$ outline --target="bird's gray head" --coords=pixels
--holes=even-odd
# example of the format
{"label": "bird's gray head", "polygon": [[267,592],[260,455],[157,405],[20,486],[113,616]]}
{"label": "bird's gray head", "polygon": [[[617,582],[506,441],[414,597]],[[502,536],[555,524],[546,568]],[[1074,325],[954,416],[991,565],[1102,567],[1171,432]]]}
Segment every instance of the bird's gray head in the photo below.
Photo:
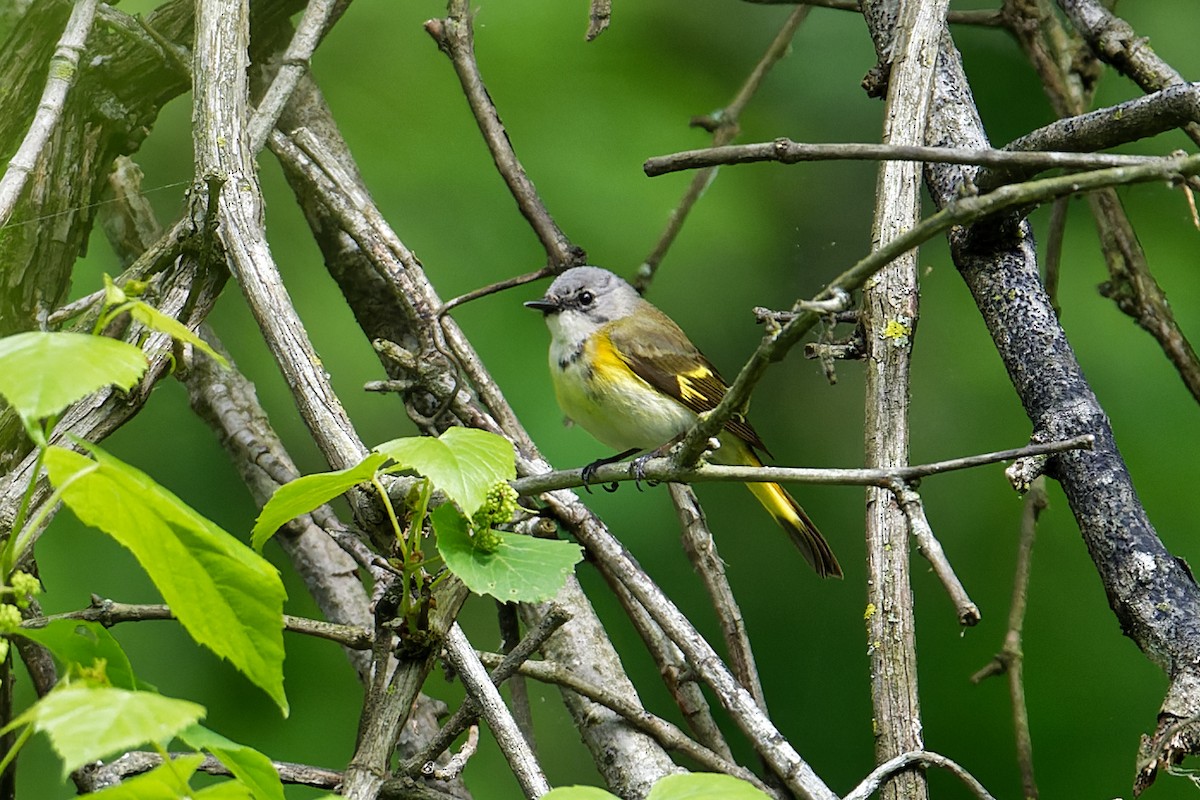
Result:
{"label": "bird's gray head", "polygon": [[542,299],[524,303],[527,307],[541,310],[549,322],[556,316],[571,318],[577,323],[587,322],[591,326],[597,327],[607,322],[625,317],[634,311],[642,299],[631,285],[613,273],[597,267],[584,266],[570,269],[561,274],[551,285]]}

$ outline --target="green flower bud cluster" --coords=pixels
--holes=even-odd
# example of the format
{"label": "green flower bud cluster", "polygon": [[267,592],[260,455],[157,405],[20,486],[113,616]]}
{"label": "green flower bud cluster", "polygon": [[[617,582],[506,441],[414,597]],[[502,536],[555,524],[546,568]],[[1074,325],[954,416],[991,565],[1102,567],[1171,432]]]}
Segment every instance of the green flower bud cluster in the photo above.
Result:
{"label": "green flower bud cluster", "polygon": [[506,481],[497,481],[487,491],[484,502],[472,517],[473,526],[478,530],[486,529],[496,525],[504,524],[511,521],[518,508],[518,494]]}
{"label": "green flower bud cluster", "polygon": [[31,598],[41,594],[41,582],[33,575],[17,569],[10,578],[11,591],[14,596],[14,601],[19,608],[27,608]]}

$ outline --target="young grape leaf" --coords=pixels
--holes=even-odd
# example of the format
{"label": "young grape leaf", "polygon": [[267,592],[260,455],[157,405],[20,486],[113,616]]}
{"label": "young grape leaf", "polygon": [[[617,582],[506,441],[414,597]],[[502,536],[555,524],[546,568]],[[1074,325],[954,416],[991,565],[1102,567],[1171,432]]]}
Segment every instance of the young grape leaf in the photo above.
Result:
{"label": "young grape leaf", "polygon": [[188,800],[255,800],[255,796],[250,788],[239,781],[225,781],[225,782],[204,787],[191,793]]}
{"label": "young grape leaf", "polygon": [[139,380],[148,367],[148,361],[140,349],[123,341],[80,333],[35,331],[18,334],[0,339],[0,393],[26,422],[56,415],[72,403],[105,386],[113,384],[126,391]]}
{"label": "young grape leaf", "polygon": [[570,542],[537,538],[497,530],[489,531],[489,546],[481,549],[469,533],[467,521],[457,509],[447,504],[435,509],[432,514],[438,549],[447,567],[470,589],[478,594],[488,594],[503,601],[539,602],[550,599],[557,593],[582,557],[582,548]]}
{"label": "young grape leaf", "polygon": [[233,741],[200,725],[195,725],[178,734],[179,739],[193,749],[208,751],[224,765],[243,784],[248,787],[255,800],[284,800],[285,796],[282,783],[276,770],[268,757],[252,748]]}
{"label": "young grape leaf", "polygon": [[98,687],[77,683],[57,688],[45,695],[7,726],[5,730],[28,724],[47,735],[53,748],[63,760],[63,777],[87,763],[148,743],[166,741],[204,716],[205,708],[192,702],[170,698],[151,692],[139,692],[109,687]]}
{"label": "young grape leaf", "polygon": [[617,796],[601,788],[581,785],[574,786],[558,787],[543,795],[541,800],[620,800]]}
{"label": "young grape leaf", "polygon": [[84,670],[95,671],[102,663],[104,675],[113,687],[131,690],[139,688],[128,658],[120,645],[107,629],[95,622],[61,619],[50,622],[42,628],[22,628],[17,634],[40,644],[48,649],[56,659],[65,665],[75,665]]}
{"label": "young grape leaf", "polygon": [[394,471],[408,469],[429,478],[435,487],[442,490],[470,517],[482,504],[489,488],[498,481],[515,478],[515,459],[512,444],[502,437],[486,431],[461,427],[451,427],[438,437],[413,437],[397,439],[379,445],[373,449],[398,463]]}
{"label": "young grape leaf", "polygon": [[229,363],[224,357],[213,349],[209,344],[178,320],[161,312],[152,306],[142,301],[130,301],[128,311],[133,318],[149,328],[166,334],[178,341],[187,343],[202,351],[215,360],[223,367],[228,367]]}
{"label": "young grape leaf", "polygon": [[281,526],[298,516],[308,513],[344,493],[356,485],[369,481],[379,467],[388,459],[382,454],[370,454],[359,464],[343,470],[302,476],[280,487],[263,507],[253,529],[251,541],[254,549],[261,552],[262,548]]}
{"label": "young grape leaf", "polygon": [[282,605],[286,594],[276,569],[267,561],[144,474],[93,445],[86,445],[96,460],[62,448],[49,447],[44,460],[51,480],[78,519],[107,533],[132,552],[189,634],[198,642],[230,662],[264,691],[287,713],[287,702],[283,687]]}
{"label": "young grape leaf", "polygon": [[204,759],[202,754],[188,754],[172,759],[170,763],[164,763],[141,775],[123,779],[122,783],[85,795],[96,800],[175,800],[189,793],[188,782]]}
{"label": "young grape leaf", "polygon": [[769,800],[769,796],[751,784],[743,780],[729,775],[714,773],[688,773],[665,776],[656,782],[647,796],[647,800]]}

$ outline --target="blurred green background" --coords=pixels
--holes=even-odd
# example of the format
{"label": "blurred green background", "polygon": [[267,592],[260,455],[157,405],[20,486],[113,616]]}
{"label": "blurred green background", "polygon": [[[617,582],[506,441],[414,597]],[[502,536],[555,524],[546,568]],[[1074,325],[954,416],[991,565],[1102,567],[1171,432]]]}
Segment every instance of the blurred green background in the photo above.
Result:
{"label": "blurred green background", "polygon": [[[597,263],[629,276],[655,243],[690,176],[645,178],[643,159],[709,143],[687,120],[728,103],[791,9],[723,0],[615,2],[612,28],[585,45],[586,2],[476,3],[476,39],[480,66],[518,153],[559,224]],[[422,29],[423,20],[445,14],[439,3],[357,0],[319,51],[313,68],[375,198],[404,242],[420,256],[443,298],[540,266],[545,257],[496,174],[447,61]],[[796,494],[830,539],[847,574],[843,582],[819,582],[741,487],[706,485],[699,490],[749,626],[773,719],[835,792],[850,790],[872,766],[872,730],[864,636],[863,499],[859,489],[798,487]],[[709,189],[669,255],[648,297],[675,317],[720,368],[733,375],[761,336],[749,310],[756,304],[780,308],[811,294],[869,250],[875,165],[843,163],[727,167]],[[1054,486],[1036,544],[1025,641],[1026,681],[1038,782],[1045,797],[1129,798],[1138,736],[1151,730],[1167,681],[1119,630],[1061,494]],[[996,466],[927,480],[921,488],[934,529],[984,618],[981,626],[962,632],[940,585],[914,556],[920,674],[926,746],[964,764],[998,797],[1020,796],[1005,681],[973,685],[966,679],[990,659],[1004,637],[1021,505]],[[1196,407],[1152,340],[1095,291],[1106,275],[1085,203],[1075,201],[1067,233],[1060,299],[1064,324],[1112,424],[1148,512],[1172,553],[1200,564],[1195,523],[1195,455],[1200,449]],[[280,759],[342,769],[352,752],[361,692],[343,656],[333,645],[290,636],[286,669],[293,716],[284,721],[265,697],[168,622],[116,628],[140,675],[168,694],[205,703],[209,726]],[[1031,430],[945,247],[940,241],[921,249],[923,304],[914,357],[912,461],[921,462],[1023,445]],[[875,55],[858,16],[816,8],[742,119],[743,140],[878,141],[882,107],[858,88]],[[360,389],[383,373],[324,268],[271,156],[261,158],[272,250],[299,311],[363,439],[372,444],[413,431],[397,400]],[[547,457],[558,467],[579,466],[607,453],[582,431],[562,427],[545,368],[546,331],[539,317],[520,306],[545,288],[539,284],[490,297],[454,313]],[[773,369],[756,396],[753,419],[781,465],[848,467],[861,465],[861,380],[855,363],[840,364],[835,387],[798,351]],[[256,511],[209,431],[190,414],[182,387],[168,380],[146,410],[106,444],[232,532],[248,533]],[[159,601],[128,553],[63,513],[38,548],[47,612],[83,607],[90,592],[130,603]],[[588,497],[625,544],[703,631],[720,640],[713,613],[678,544],[677,525],[664,489]],[[1053,119],[1035,77],[1011,39],[998,30],[955,28],[983,119],[997,145]],[[1183,195],[1158,184],[1120,191],[1184,331],[1200,332],[1196,236]],[[304,471],[324,468],[232,282],[212,319]],[[171,103],[140,154],[148,192],[164,222],[177,216],[192,169],[188,96]],[[1200,76],[1195,0],[1123,4],[1119,11],[1186,77]],[[552,785],[599,782],[554,691],[532,686],[541,753]],[[652,663],[592,569],[579,573],[651,709],[678,721]],[[465,776],[478,800],[521,796],[487,733]],[[20,767],[20,797],[70,797],[45,741],[35,740]],[[116,265],[98,234],[75,282],[75,295],[91,292]],[[475,599],[463,619],[477,647],[498,646],[492,603]],[[1140,94],[1119,75],[1106,74],[1098,96],[1104,105]],[[290,613],[316,613],[277,550],[272,553],[289,582]],[[1149,797],[1192,798],[1198,790],[1186,779],[1162,777]],[[1178,133],[1127,150],[1161,154],[1190,144]],[[968,796],[952,778],[933,773],[934,797]],[[435,674],[427,691],[454,704],[462,691]],[[123,0],[122,11],[146,11],[156,3]],[[29,683],[19,673],[18,701],[29,702]],[[1044,238],[1046,212],[1033,216]]]}

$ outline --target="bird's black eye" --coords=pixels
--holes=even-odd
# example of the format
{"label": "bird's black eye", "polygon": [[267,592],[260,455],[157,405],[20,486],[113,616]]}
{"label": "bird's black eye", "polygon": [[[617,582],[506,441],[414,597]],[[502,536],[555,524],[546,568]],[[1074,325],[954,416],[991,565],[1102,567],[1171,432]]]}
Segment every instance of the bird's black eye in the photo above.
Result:
{"label": "bird's black eye", "polygon": [[594,295],[589,291],[582,291],[579,296],[579,302],[581,306],[588,306],[592,304],[594,300]]}

